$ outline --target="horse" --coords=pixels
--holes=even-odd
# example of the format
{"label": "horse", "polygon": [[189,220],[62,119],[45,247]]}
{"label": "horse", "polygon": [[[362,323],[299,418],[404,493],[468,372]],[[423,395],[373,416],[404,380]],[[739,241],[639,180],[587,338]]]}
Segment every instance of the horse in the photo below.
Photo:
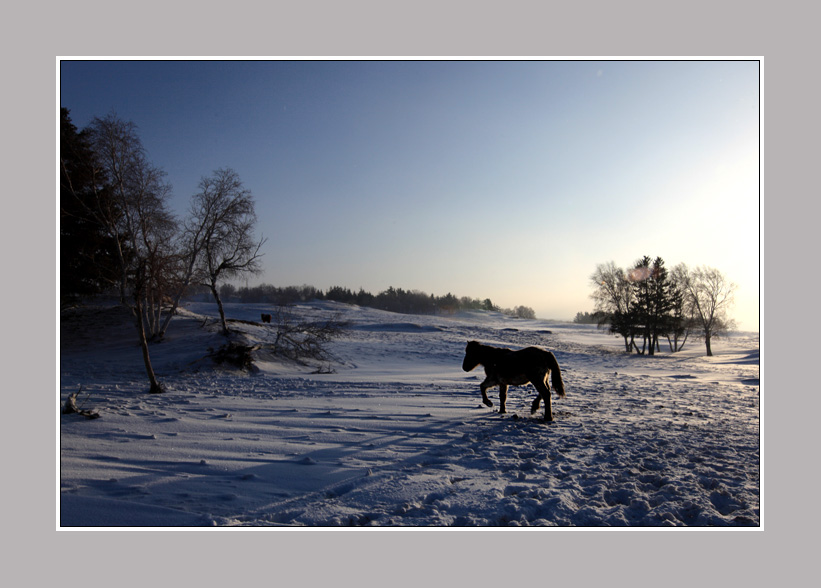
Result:
{"label": "horse", "polygon": [[545,382],[550,375],[552,386],[560,398],[565,398],[565,391],[558,362],[552,352],[538,347],[529,347],[517,351],[485,345],[475,341],[469,341],[461,368],[468,373],[480,364],[484,367],[486,379],[479,385],[484,404],[489,407],[493,405],[486,393],[488,388],[499,385],[500,413],[506,413],[507,389],[509,385],[521,386],[531,382],[539,393],[531,406],[531,415],[538,410],[541,400],[545,401],[544,421],[553,421],[550,390]]}
{"label": "horse", "polygon": [[261,319],[263,323],[271,323],[272,318],[271,314],[263,314],[265,313],[261,314]]}

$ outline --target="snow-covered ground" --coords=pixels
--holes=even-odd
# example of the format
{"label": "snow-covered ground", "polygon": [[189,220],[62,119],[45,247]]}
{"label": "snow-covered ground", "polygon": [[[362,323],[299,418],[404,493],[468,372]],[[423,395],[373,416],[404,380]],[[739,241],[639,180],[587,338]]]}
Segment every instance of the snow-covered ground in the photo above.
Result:
{"label": "snow-covered ground", "polygon": [[[317,301],[294,309],[303,317],[320,319],[339,312],[352,326],[330,346],[337,360],[304,367],[260,354],[251,373],[215,367],[206,356],[225,342],[217,327],[215,304],[189,303],[172,322],[165,341],[150,348],[155,370],[169,391],[161,395],[147,395],[147,380],[131,323],[122,308],[102,306],[62,312],[60,335],[60,405],[82,386],[79,403],[101,414],[96,420],[76,414],[58,414],[60,468],[59,527],[154,526],[632,526],[759,526],[760,518],[759,334],[738,334],[714,342],[714,357],[706,357],[701,343],[692,339],[681,353],[645,356],[625,355],[621,341],[587,325],[509,318],[494,313],[472,312],[450,317],[404,315]],[[554,351],[562,370],[568,397],[553,402],[555,421],[549,424],[529,412],[534,387],[511,387],[505,415],[497,413],[498,388],[490,391],[495,407],[483,406],[478,387],[484,371],[462,372],[461,365],[467,340],[514,348],[537,344]],[[269,342],[275,330],[269,325],[236,322],[231,325],[251,341]],[[226,305],[229,318],[257,322],[267,305]]]}

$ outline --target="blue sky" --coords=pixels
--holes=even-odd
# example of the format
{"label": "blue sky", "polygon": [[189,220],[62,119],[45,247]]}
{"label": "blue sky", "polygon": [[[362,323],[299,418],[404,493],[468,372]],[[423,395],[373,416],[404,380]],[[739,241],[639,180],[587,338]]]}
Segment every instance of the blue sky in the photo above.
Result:
{"label": "blue sky", "polygon": [[63,61],[60,65],[60,101],[79,128],[111,112],[135,123],[152,162],[166,171],[174,192],[173,207],[183,215],[201,177],[220,167],[234,168],[257,199],[258,231],[265,238],[264,274],[248,282],[281,285],[310,284],[323,289],[336,285],[378,293],[390,286],[493,300],[502,307],[531,306],[541,318],[571,319],[579,311],[592,311],[590,276],[597,264],[612,261],[625,268],[644,255],[662,257],[670,268],[679,263],[716,267],[738,286],[734,316],[742,329],[759,329],[759,63],[750,61],[267,61]]}

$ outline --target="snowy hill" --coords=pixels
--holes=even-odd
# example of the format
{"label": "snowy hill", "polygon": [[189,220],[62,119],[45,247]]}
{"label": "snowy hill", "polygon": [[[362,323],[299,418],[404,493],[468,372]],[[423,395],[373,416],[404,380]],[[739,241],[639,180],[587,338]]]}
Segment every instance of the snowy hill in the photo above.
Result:
{"label": "snowy hill", "polygon": [[[714,357],[705,357],[703,346],[691,341],[683,352],[649,357],[624,354],[621,341],[586,325],[514,319],[493,313],[471,312],[448,317],[403,315],[320,301],[295,307],[295,312],[312,321],[337,314],[350,325],[344,336],[329,345],[335,359],[323,365],[299,365],[259,351],[252,370],[241,371],[213,364],[208,355],[226,342],[218,330],[215,304],[189,303],[172,322],[165,341],[150,348],[155,370],[169,392],[151,396],[129,316],[116,306],[64,311],[60,331],[60,405],[82,386],[79,402],[101,415],[95,420],[75,414],[60,414],[60,526],[629,526],[757,526],[760,522],[759,342],[757,334],[740,334],[714,343]],[[547,424],[528,410],[536,392],[531,386],[510,388],[507,414],[496,413],[498,389],[489,391],[495,407],[482,406],[478,387],[483,371],[462,372],[461,364],[467,340],[514,348],[537,344],[553,351],[562,369],[568,397],[554,400],[555,422]],[[271,342],[275,328],[258,322],[266,305],[226,305],[232,327],[247,341]]]}

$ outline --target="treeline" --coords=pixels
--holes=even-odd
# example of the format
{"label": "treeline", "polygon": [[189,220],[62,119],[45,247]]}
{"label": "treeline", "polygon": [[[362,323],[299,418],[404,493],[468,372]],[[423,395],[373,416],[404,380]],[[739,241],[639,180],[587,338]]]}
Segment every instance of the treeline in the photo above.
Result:
{"label": "treeline", "polygon": [[576,323],[595,317],[597,324],[624,338],[625,351],[651,355],[660,350],[660,340],[666,338],[672,352],[681,351],[690,335],[694,335],[705,342],[707,355],[712,355],[711,340],[736,326],[728,313],[736,286],[714,268],[700,267],[692,270],[682,263],[668,271],[662,258],[644,256],[626,271],[612,263],[600,264],[590,278],[594,291],[591,296],[595,302],[595,313],[578,313]]}
{"label": "treeline", "polygon": [[466,297],[458,297],[450,293],[443,296],[437,296],[417,290],[407,290],[391,287],[375,295],[360,288],[357,292],[345,287],[333,286],[325,292],[310,285],[279,287],[268,284],[240,287],[227,283],[221,286],[221,298],[225,301],[244,303],[267,303],[279,306],[314,300],[327,300],[405,314],[451,314],[461,310],[480,310],[500,312],[518,318],[535,318],[535,310],[525,306],[517,306],[512,309],[502,308],[496,305],[488,298],[483,299]]}
{"label": "treeline", "polygon": [[579,324],[599,324],[602,320],[607,318],[606,313],[598,312],[591,313],[589,312],[578,312],[574,318],[572,322]]}

